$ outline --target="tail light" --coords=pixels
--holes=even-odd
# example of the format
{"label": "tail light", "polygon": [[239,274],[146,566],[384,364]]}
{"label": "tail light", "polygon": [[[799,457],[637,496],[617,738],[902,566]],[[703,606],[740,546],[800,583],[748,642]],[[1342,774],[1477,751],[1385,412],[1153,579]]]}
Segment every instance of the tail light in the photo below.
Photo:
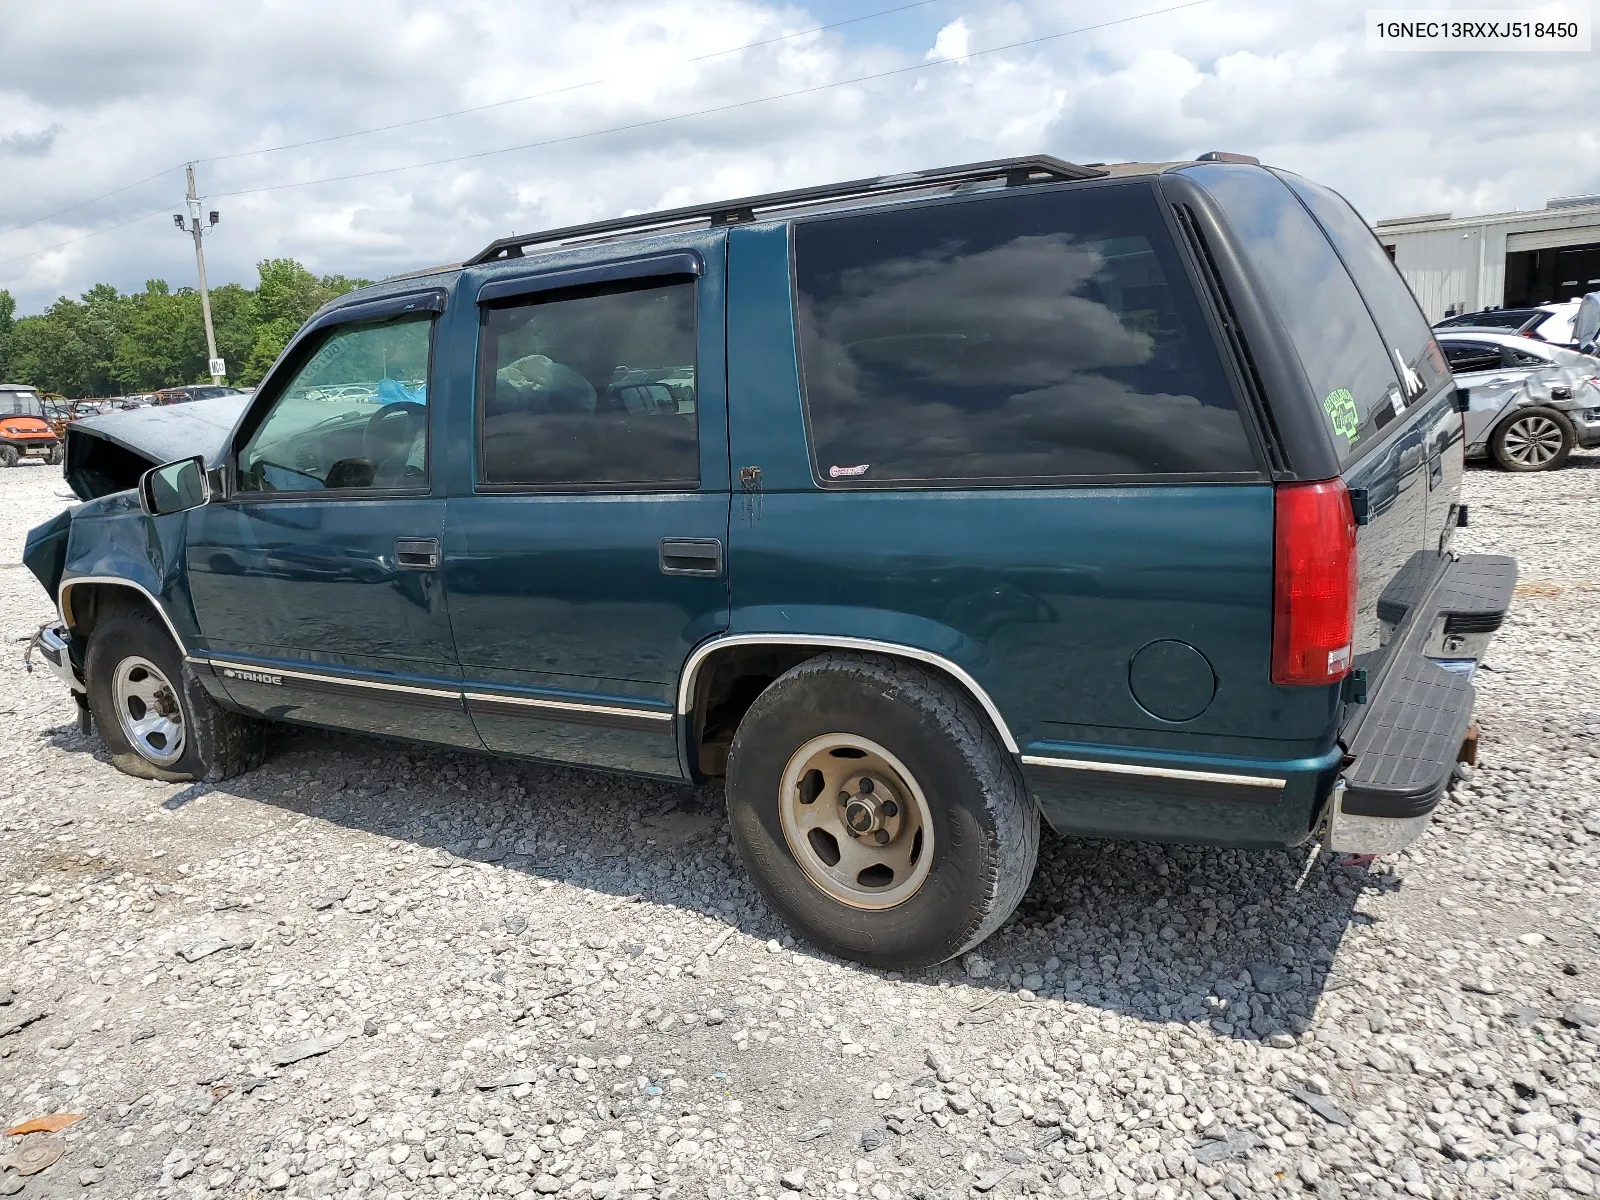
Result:
{"label": "tail light", "polygon": [[1281,686],[1317,686],[1341,681],[1351,670],[1357,580],[1356,522],[1349,494],[1341,479],[1282,485],[1276,487],[1272,682]]}

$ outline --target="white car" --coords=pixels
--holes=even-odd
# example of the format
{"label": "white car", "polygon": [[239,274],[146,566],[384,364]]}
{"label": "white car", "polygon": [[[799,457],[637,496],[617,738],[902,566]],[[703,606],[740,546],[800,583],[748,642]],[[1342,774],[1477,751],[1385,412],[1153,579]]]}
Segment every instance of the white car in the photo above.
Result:
{"label": "white car", "polygon": [[1503,469],[1524,472],[1559,468],[1574,449],[1600,447],[1600,359],[1513,333],[1468,329],[1439,331],[1436,336],[1459,386],[1468,391],[1468,409],[1464,416],[1467,458],[1490,457]]}

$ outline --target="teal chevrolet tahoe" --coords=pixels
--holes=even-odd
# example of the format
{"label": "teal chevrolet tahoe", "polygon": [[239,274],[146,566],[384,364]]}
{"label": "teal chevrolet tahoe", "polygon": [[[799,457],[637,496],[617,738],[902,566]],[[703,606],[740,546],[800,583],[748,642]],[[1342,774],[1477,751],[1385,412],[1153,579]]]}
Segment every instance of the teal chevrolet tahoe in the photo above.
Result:
{"label": "teal chevrolet tahoe", "polygon": [[93,419],[74,429],[64,471],[84,503],[31,532],[25,558],[60,606],[36,642],[121,770],[162,779],[222,779],[261,762],[270,722],[288,722],[695,783],[723,779],[733,837],[752,876],[798,933],[836,955],[890,967],[933,963],[965,952],[1006,921],[1030,882],[1043,821],[1064,834],[1239,846],[1396,852],[1420,836],[1472,737],[1473,671],[1512,601],[1514,560],[1452,554],[1464,457],[1459,392],[1416,302],[1366,225],[1334,191],[1239,156],[1213,153],[1192,162],[1080,166],[1041,156],[863,180],[501,239],[465,264],[393,279],[333,301],[300,331],[254,395]]}

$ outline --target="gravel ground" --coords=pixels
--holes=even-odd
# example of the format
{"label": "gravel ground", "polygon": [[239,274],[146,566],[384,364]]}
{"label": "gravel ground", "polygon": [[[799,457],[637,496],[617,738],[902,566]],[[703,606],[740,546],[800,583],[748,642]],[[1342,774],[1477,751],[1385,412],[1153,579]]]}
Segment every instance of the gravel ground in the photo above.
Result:
{"label": "gravel ground", "polygon": [[1521,557],[1521,598],[1480,676],[1481,767],[1445,801],[1429,835],[1409,854],[1357,868],[1311,852],[1246,853],[1045,838],[1038,877],[1017,917],[967,960],[903,978],[836,962],[795,944],[749,886],[731,851],[717,792],[293,731],[264,769],[220,786],[171,786],[118,775],[48,674],[24,675],[16,639],[52,612],[18,559],[23,531],[61,507],[59,475],[40,466],[0,472],[0,707],[14,733],[0,742],[0,1121],[83,1113],[66,1131],[0,1139],[0,1154],[64,1155],[38,1175],[0,1175],[0,1196],[560,1196],[564,1197],[1001,1196],[1592,1196],[1600,1186],[1600,916],[1596,910],[1600,701],[1593,663],[1600,553],[1592,532],[1600,454],[1547,477],[1468,472],[1472,524],[1458,544]]}

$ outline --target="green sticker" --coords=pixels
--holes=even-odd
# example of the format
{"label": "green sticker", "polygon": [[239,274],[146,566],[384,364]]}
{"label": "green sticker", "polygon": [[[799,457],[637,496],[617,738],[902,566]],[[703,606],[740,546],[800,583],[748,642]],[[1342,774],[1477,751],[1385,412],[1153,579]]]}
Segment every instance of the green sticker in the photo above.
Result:
{"label": "green sticker", "polygon": [[1358,441],[1360,418],[1352,394],[1346,389],[1341,388],[1330,393],[1323,401],[1323,406],[1334,432],[1343,436],[1352,447]]}

